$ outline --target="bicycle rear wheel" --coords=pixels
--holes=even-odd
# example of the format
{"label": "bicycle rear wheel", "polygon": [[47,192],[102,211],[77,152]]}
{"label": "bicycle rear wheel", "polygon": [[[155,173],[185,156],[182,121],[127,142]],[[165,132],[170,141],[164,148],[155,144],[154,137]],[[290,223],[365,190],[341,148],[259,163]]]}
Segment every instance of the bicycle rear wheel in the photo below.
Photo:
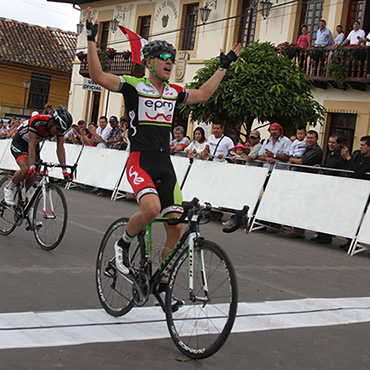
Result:
{"label": "bicycle rear wheel", "polygon": [[33,223],[32,228],[37,242],[42,249],[50,251],[58,246],[62,239],[66,230],[68,213],[67,210],[67,205],[65,197],[61,189],[56,184],[46,184],[46,192],[41,191],[35,202],[33,217]]}
{"label": "bicycle rear wheel", "polygon": [[13,207],[7,205],[4,201],[4,191],[3,193],[4,188],[7,184],[10,178],[10,176],[4,176],[0,181],[0,234],[3,235],[8,235],[13,232],[16,227],[15,217],[15,213],[14,212]]}
{"label": "bicycle rear wheel", "polygon": [[[130,276],[125,276],[118,271],[115,265],[115,255],[114,246],[115,242],[121,238],[124,230],[128,223],[129,218],[122,218],[117,220],[109,227],[104,236],[99,249],[96,267],[96,283],[99,300],[102,306],[106,312],[113,316],[121,316],[129,312],[134,307],[133,294],[133,284]],[[139,268],[140,254],[140,246],[137,238],[135,237],[131,244],[130,251],[130,261],[131,265],[134,269]]]}
{"label": "bicycle rear wheel", "polygon": [[[193,263],[193,293],[189,289],[189,254],[187,249],[179,257],[175,263],[168,284],[166,299],[166,316],[168,328],[173,341],[180,351],[190,358],[201,359],[211,356],[221,348],[229,336],[235,319],[237,308],[237,281],[234,269],[230,260],[223,250],[213,242],[207,241],[200,241],[196,243],[194,254],[191,259]],[[185,305],[179,308],[175,313],[171,310],[171,296],[184,301]]]}

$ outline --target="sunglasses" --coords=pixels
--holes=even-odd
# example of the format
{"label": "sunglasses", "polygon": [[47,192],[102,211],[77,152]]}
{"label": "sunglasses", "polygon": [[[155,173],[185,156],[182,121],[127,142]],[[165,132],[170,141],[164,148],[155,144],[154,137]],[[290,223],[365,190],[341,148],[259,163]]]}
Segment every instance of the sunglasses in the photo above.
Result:
{"label": "sunglasses", "polygon": [[166,61],[169,59],[173,62],[171,63],[175,63],[175,56],[174,56],[170,54],[164,53],[162,53],[156,56],[160,59]]}

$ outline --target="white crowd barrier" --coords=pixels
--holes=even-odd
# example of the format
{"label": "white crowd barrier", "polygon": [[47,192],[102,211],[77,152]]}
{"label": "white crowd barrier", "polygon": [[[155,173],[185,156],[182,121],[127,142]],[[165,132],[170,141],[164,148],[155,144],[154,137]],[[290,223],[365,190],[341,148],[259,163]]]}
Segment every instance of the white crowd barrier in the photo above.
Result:
{"label": "white crowd barrier", "polygon": [[[172,159],[179,183],[183,185],[182,191],[184,200],[191,200],[195,195],[202,203],[209,202],[214,206],[240,209],[245,205],[249,206],[253,222],[260,221],[271,222],[353,239],[351,255],[368,248],[363,245],[370,245],[370,210],[364,213],[370,192],[370,181],[274,169],[271,174],[263,191],[263,187],[268,177],[268,168],[195,160],[191,166],[187,158],[174,156]],[[124,172],[128,156],[128,152],[65,144],[67,164],[73,165],[80,154],[75,182],[104,189],[133,193]],[[18,166],[10,152],[10,140],[0,140],[0,170],[16,170]],[[44,161],[57,162],[56,143],[46,141],[40,153]],[[61,179],[60,169],[55,169],[56,173],[50,174]]]}
{"label": "white crowd barrier", "polygon": [[247,204],[252,212],[259,197],[268,172],[268,168],[263,168],[251,166],[245,166],[220,162],[212,162],[196,160],[192,165],[182,191],[184,200],[190,200],[195,196],[200,199],[201,203],[209,202],[214,206],[226,207],[231,208],[240,209]]}
{"label": "white crowd barrier", "polygon": [[344,237],[355,238],[370,191],[370,182],[361,180],[290,171],[274,170],[271,175],[255,217],[259,220],[277,223]]}

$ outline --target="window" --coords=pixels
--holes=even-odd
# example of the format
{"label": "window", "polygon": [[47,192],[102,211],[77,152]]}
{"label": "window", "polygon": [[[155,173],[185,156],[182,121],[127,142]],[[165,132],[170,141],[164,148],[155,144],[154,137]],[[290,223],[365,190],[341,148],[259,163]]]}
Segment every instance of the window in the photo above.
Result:
{"label": "window", "polygon": [[185,12],[185,21],[183,26],[184,30],[183,33],[183,37],[181,45],[181,50],[194,50],[196,33],[196,28],[198,17],[199,3],[191,4],[185,5],[184,14]]}
{"label": "window", "polygon": [[322,17],[324,2],[323,0],[304,0],[302,6],[301,22],[300,25],[306,24],[308,27],[308,31],[312,38],[313,43],[316,39],[316,33],[319,25],[319,21]]}
{"label": "window", "polygon": [[107,47],[109,34],[109,30],[110,22],[102,22],[100,23],[102,31],[101,30],[100,45],[101,50],[105,50]]}
{"label": "window", "polygon": [[347,22],[345,30],[344,29],[345,34],[349,34],[349,33],[352,29],[353,22],[357,20],[361,22],[361,27],[363,30],[364,24],[364,19],[366,3],[366,0],[351,0],[349,4],[348,16],[347,17]]}
{"label": "window", "polygon": [[342,140],[342,144],[348,147],[350,152],[352,152],[353,142],[356,124],[356,118],[357,118],[356,114],[346,114],[332,113],[331,116],[332,116],[330,129],[329,136],[334,134],[339,136]]}
{"label": "window", "polygon": [[151,16],[141,16],[143,17],[139,17],[138,28],[138,34],[147,40],[149,39],[150,33]]}
{"label": "window", "polygon": [[44,74],[32,72],[30,90],[28,100],[27,108],[31,108],[37,110],[43,110],[45,105],[48,101],[49,97],[50,84],[51,80],[51,75]]}
{"label": "window", "polygon": [[241,43],[242,47],[244,47],[254,42],[254,39],[256,24],[258,1],[252,0],[243,0],[242,11],[243,16],[241,18],[238,41]]}

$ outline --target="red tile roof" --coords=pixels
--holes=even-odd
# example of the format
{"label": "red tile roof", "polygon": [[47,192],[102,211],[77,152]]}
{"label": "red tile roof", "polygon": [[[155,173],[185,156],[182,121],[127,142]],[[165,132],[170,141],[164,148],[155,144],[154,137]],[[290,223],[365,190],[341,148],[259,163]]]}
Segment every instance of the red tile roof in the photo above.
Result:
{"label": "red tile roof", "polygon": [[66,72],[72,72],[72,63],[74,59],[77,40],[77,35],[76,33],[48,27],[46,28],[40,26],[23,23],[10,19],[0,18],[0,61],[14,63]]}

